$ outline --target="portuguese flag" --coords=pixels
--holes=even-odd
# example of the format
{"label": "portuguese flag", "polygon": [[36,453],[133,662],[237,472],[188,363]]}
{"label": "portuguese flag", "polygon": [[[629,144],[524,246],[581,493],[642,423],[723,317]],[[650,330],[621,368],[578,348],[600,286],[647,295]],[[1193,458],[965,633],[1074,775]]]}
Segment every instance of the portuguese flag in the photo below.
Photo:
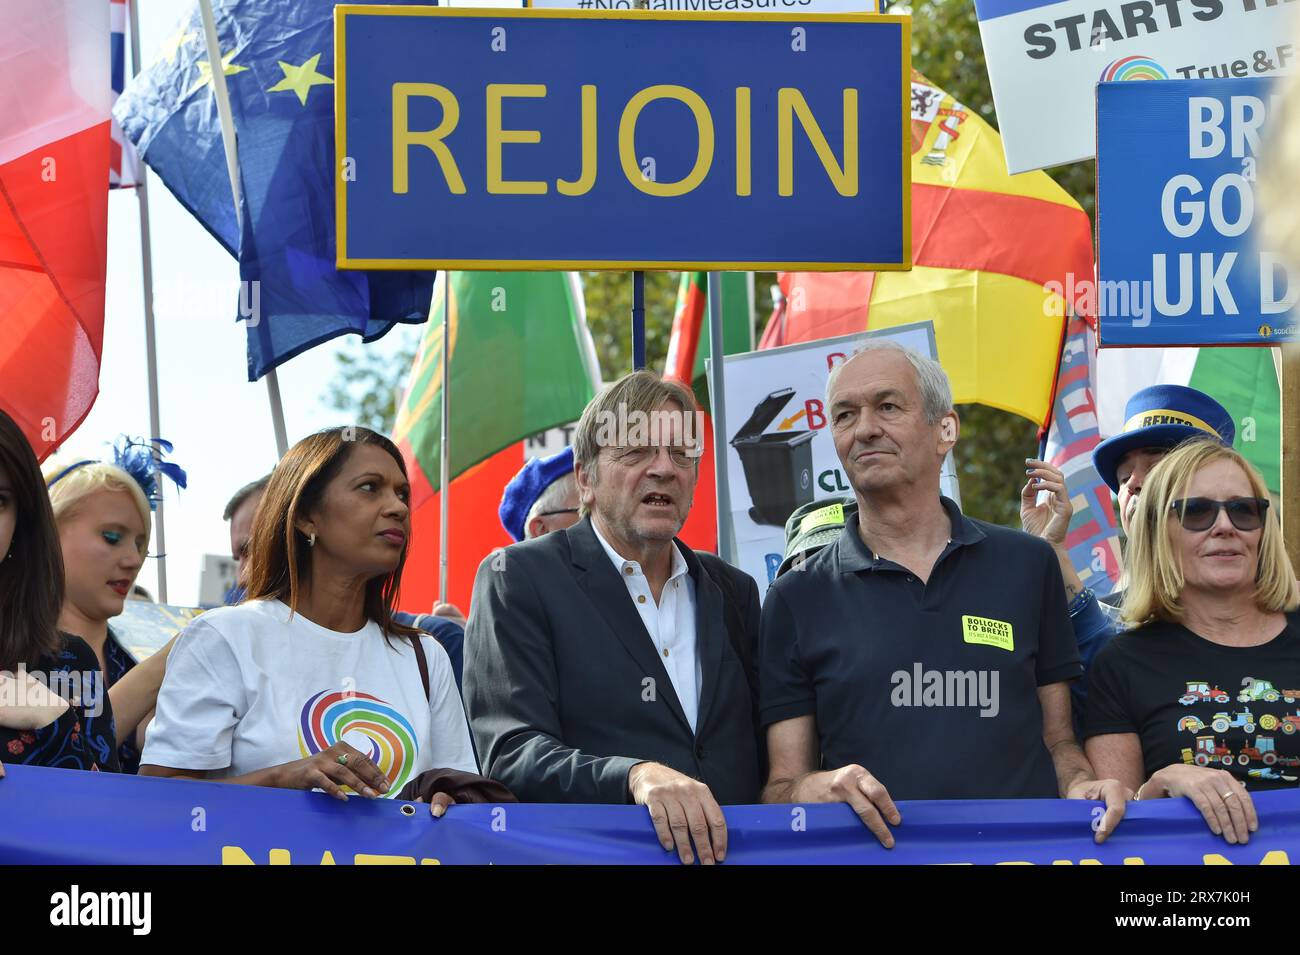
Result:
{"label": "portuguese flag", "polygon": [[[704,364],[710,353],[707,300],[708,272],[682,272],[674,318],[665,365],[664,376],[693,386],[697,399],[706,411],[710,407]],[[723,306],[723,341],[725,354],[744,353],[754,348],[753,313],[753,272],[723,272],[721,281]]]}
{"label": "portuguese flag", "polygon": [[[599,369],[586,320],[579,277],[573,272],[452,272],[450,304],[452,432],[449,439],[452,477],[525,437],[576,419],[599,386]],[[433,311],[407,383],[406,395],[399,407],[393,438],[407,452],[412,478],[412,507],[417,507],[439,488],[441,443],[444,273],[435,285]]]}
{"label": "portuguese flag", "polygon": [[[484,556],[512,542],[500,524],[497,512],[504,486],[525,463],[527,439],[545,429],[575,421],[599,385],[599,371],[576,272],[452,272],[451,277],[451,469],[448,578],[448,599],[467,613],[474,575]],[[401,594],[401,610],[429,613],[437,599],[439,560],[443,275],[434,288],[434,308],[400,406],[393,436],[405,458],[412,487],[412,530]]]}

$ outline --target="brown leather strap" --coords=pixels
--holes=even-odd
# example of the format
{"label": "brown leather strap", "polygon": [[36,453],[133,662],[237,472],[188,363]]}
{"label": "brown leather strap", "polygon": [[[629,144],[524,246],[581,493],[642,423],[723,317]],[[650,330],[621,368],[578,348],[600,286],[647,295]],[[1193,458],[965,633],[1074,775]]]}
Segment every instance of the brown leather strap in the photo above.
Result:
{"label": "brown leather strap", "polygon": [[412,638],[413,646],[427,702],[431,700],[430,679],[426,655],[422,645],[422,641],[421,637],[417,636]]}

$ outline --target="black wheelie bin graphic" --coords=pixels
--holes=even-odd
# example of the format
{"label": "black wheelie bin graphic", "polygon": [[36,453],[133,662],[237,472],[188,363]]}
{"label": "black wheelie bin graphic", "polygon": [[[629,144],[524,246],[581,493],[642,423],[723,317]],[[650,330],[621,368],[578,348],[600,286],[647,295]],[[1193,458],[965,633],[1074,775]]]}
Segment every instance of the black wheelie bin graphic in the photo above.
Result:
{"label": "black wheelie bin graphic", "polygon": [[783,527],[790,514],[798,507],[813,500],[814,495],[811,444],[815,432],[810,430],[763,433],[795,394],[795,389],[787,388],[770,394],[755,407],[750,417],[729,442],[737,450],[753,504],[748,514],[756,523]]}

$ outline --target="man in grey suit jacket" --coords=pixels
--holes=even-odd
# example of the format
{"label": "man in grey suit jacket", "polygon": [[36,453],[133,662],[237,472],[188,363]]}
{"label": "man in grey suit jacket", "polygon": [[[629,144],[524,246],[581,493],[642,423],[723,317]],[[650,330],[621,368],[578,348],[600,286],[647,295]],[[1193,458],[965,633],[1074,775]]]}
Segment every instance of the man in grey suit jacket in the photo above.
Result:
{"label": "man in grey suit jacket", "polygon": [[756,584],[749,576],[709,554],[696,554],[675,538],[690,511],[701,452],[694,399],[688,390],[641,370],[605,388],[584,411],[573,444],[583,520],[573,527],[517,544],[487,558],[478,570],[466,636],[465,701],[485,774],[504,782],[523,801],[646,804],[665,851],[675,847],[683,863],[722,861],[726,853],[726,826],[719,804],[756,803],[761,783],[754,687],[759,608]]}

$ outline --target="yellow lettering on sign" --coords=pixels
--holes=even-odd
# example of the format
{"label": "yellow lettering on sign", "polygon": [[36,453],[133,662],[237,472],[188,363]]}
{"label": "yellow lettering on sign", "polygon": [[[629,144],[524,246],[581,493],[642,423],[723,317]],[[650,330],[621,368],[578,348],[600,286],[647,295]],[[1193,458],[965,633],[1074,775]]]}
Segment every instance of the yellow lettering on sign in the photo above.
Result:
{"label": "yellow lettering on sign", "polygon": [[415,865],[416,861],[413,857],[382,854],[373,854],[357,853],[354,857],[354,865]]}
{"label": "yellow lettering on sign", "polygon": [[[414,146],[425,146],[436,156],[451,193],[465,194],[466,188],[450,148],[442,141],[455,129],[459,119],[459,104],[454,94],[447,88],[436,84],[422,83],[394,83],[392,87],[392,120],[393,194],[407,194],[409,181],[409,147]],[[434,129],[425,131],[413,131],[409,129],[409,100],[412,96],[436,99],[443,108],[442,119]]]}
{"label": "yellow lettering on sign", "polygon": [[537,130],[505,130],[502,125],[502,100],[508,97],[545,98],[547,90],[545,84],[488,84],[486,91],[486,154],[487,190],[489,194],[528,195],[545,195],[548,190],[547,183],[540,181],[508,181],[503,178],[502,167],[502,150],[505,143],[536,144],[541,142],[542,134]]}
{"label": "yellow lettering on sign", "polygon": [[[699,95],[685,86],[659,84],[640,90],[627,103],[620,119],[618,137],[621,166],[628,181],[639,190],[651,196],[670,197],[684,195],[699,186],[709,172],[713,160],[715,143],[714,126],[708,107]],[[658,99],[673,99],[683,103],[691,110],[697,127],[697,154],[693,167],[686,177],[674,183],[660,182],[643,178],[635,148],[635,127],[640,114],[646,105]]]}
{"label": "yellow lettering on sign", "polygon": [[826,138],[810,109],[801,91],[795,88],[781,88],[778,93],[778,193],[782,196],[793,196],[793,121],[796,116],[836,190],[842,196],[849,197],[858,195],[859,172],[858,151],[858,90],[851,88],[843,89],[843,165],[839,163]]}
{"label": "yellow lettering on sign", "polygon": [[582,133],[580,178],[576,181],[556,180],[557,191],[564,195],[571,196],[582,195],[590,191],[596,179],[597,173],[597,90],[595,85],[583,85],[581,91],[581,123]]}
{"label": "yellow lettering on sign", "polygon": [[735,92],[736,114],[736,196],[751,196],[751,89],[747,87],[737,87]]}
{"label": "yellow lettering on sign", "polygon": [[[1290,865],[1288,853],[1283,850],[1270,850],[1260,860],[1259,865]],[[1211,853],[1203,855],[1203,865],[1234,865],[1221,854]]]}
{"label": "yellow lettering on sign", "polygon": [[1014,636],[1012,626],[1007,622],[963,614],[962,618],[964,643],[992,646],[1009,651],[1014,651]]}
{"label": "yellow lettering on sign", "polygon": [[[222,846],[221,865],[256,865],[254,861],[242,847],[236,846]],[[268,865],[291,865],[291,855],[288,849],[270,849],[268,855]]]}

